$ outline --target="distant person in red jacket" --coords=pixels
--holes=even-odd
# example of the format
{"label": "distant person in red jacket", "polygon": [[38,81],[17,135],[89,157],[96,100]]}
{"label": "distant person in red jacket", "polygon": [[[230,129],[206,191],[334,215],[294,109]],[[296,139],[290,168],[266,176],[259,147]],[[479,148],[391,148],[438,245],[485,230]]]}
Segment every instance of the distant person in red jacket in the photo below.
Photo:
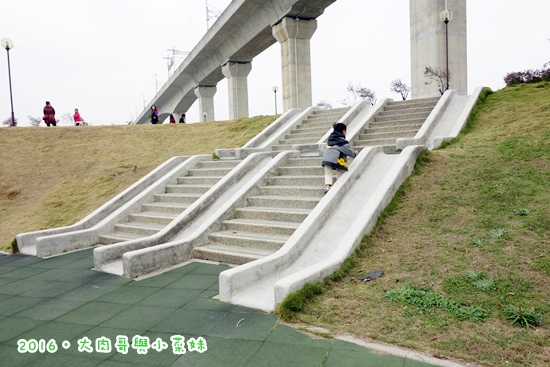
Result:
{"label": "distant person in red jacket", "polygon": [[75,124],[75,126],[82,126],[83,124],[78,108],[75,108],[75,112],[73,116]]}
{"label": "distant person in red jacket", "polygon": [[170,114],[169,119],[169,123],[171,124],[175,124],[176,122],[175,118],[174,118],[173,114]]}
{"label": "distant person in red jacket", "polygon": [[43,115],[44,113],[43,119],[44,121],[48,127],[51,125],[56,126],[55,111],[55,109],[51,105],[49,101],[46,101],[46,105],[43,109]]}

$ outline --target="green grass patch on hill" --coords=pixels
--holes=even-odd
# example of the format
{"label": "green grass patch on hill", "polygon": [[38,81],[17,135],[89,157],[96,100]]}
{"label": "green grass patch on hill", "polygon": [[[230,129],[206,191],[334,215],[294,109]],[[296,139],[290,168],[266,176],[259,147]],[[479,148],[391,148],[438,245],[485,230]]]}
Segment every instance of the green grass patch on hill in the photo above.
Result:
{"label": "green grass patch on hill", "polygon": [[236,148],[242,146],[275,120],[277,116],[259,116],[231,121],[223,121],[192,124],[177,124],[71,127],[20,127],[0,129],[0,250],[11,251],[13,238],[19,233],[69,225],[80,220],[171,157],[213,153],[216,148]]}
{"label": "green grass patch on hill", "polygon": [[[374,229],[351,258],[353,264],[336,279],[327,279],[315,296],[302,303],[300,311],[291,313],[289,320],[327,328],[331,334],[344,333],[367,339],[393,343],[435,355],[459,358],[490,366],[550,366],[550,223],[550,82],[511,86],[493,93],[486,93],[469,120],[466,131],[441,149],[425,153],[418,161],[414,173],[404,184]],[[371,282],[361,282],[357,278],[376,269],[384,270],[384,276]]]}

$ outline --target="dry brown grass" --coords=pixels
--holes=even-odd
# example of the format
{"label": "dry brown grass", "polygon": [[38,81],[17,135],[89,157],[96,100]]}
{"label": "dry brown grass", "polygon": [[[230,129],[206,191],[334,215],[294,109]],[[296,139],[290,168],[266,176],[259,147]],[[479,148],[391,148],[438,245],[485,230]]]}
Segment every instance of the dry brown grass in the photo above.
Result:
{"label": "dry brown grass", "polygon": [[213,153],[216,148],[229,148],[240,147],[273,121],[275,116],[261,116],[255,118],[232,121],[179,125],[150,125],[37,128],[25,127],[0,129],[0,249],[8,250],[16,234],[24,232],[67,225],[78,221],[117,194],[171,157]]}
{"label": "dry brown grass", "polygon": [[[535,266],[542,258],[549,265],[550,256],[550,82],[509,88],[490,95],[470,129],[452,144],[443,149],[431,152],[423,159],[394,202],[394,210],[363,243],[356,259],[357,263],[343,280],[327,283],[324,294],[315,298],[296,318],[296,322],[305,322],[331,330],[335,333],[352,334],[360,338],[397,344],[435,355],[459,358],[489,366],[550,366],[550,270]],[[490,317],[484,322],[458,321],[455,317],[438,309],[424,309],[400,303],[391,303],[384,296],[386,291],[405,285],[410,282],[423,285],[464,305],[477,304],[490,311]],[[502,282],[498,290],[468,293],[445,285],[451,279],[469,270],[484,272],[492,279]],[[543,315],[542,326],[527,330],[513,326],[502,316],[503,308],[509,304],[533,307]],[[385,272],[382,278],[366,283],[357,281],[358,277],[379,268]],[[496,240],[489,237],[489,230],[501,227],[508,232],[505,238]],[[513,215],[518,208],[530,208],[532,213],[523,217]],[[486,246],[472,246],[473,239],[487,239]]]}

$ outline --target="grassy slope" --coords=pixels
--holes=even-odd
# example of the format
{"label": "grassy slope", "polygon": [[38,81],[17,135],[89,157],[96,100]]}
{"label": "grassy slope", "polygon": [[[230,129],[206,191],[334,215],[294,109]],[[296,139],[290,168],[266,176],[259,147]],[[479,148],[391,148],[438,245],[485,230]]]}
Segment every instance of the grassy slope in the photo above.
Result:
{"label": "grassy slope", "polygon": [[[548,252],[550,221],[550,195],[548,187],[550,171],[550,83],[542,83],[508,88],[490,95],[466,133],[446,148],[431,152],[424,157],[393,203],[394,209],[364,241],[349,276],[338,282],[328,282],[323,295],[316,298],[295,320],[322,326],[331,330],[398,344],[438,355],[455,357],[495,366],[542,366],[550,364],[550,333],[547,321],[550,315],[550,256]],[[46,129],[17,128],[0,129],[0,244],[6,246],[16,233],[72,223],[85,215],[171,156],[213,152],[214,148],[240,146],[261,129],[242,130],[254,124],[223,124],[180,126],[148,126]],[[490,317],[484,322],[461,321],[436,309],[423,309],[386,301],[384,292],[410,282],[423,284],[463,304],[477,304],[490,311]],[[543,316],[543,326],[528,331],[512,326],[502,318],[502,307],[508,304],[517,304],[536,308]],[[484,272],[496,285],[492,290],[480,292],[464,282],[462,274],[469,270]],[[376,269],[384,269],[384,277],[369,283],[356,282],[356,277]],[[507,231],[505,238],[492,239],[488,233],[497,227]],[[531,208],[531,214],[521,217],[513,214],[518,208]],[[481,240],[484,245],[473,245],[471,240]]]}
{"label": "grassy slope", "polygon": [[224,122],[178,125],[151,125],[38,128],[0,128],[0,249],[8,250],[12,241],[17,233],[69,225],[81,219],[172,156],[181,156],[197,154],[212,154],[216,148],[227,148],[240,147],[273,121],[275,116],[261,116],[255,118]]}
{"label": "grassy slope", "polygon": [[[506,88],[490,95],[465,133],[445,148],[430,152],[418,162],[416,169],[392,204],[393,208],[370,236],[366,237],[354,259],[356,263],[342,280],[327,281],[323,288],[323,295],[316,297],[295,317],[296,321],[318,325],[339,333],[350,333],[362,338],[390,342],[441,356],[452,356],[491,366],[550,366],[550,176],[550,82]],[[458,321],[455,316],[432,307],[416,307],[400,302],[389,302],[384,296],[385,292],[412,283],[425,286],[463,305],[478,305],[490,313],[484,322]],[[528,330],[511,325],[502,314],[507,305],[523,306],[542,314],[542,326]],[[383,277],[368,283],[357,281],[358,276],[381,268],[385,273]],[[479,274],[488,282],[475,285],[467,279],[468,271]],[[498,239],[490,237],[494,229],[505,229],[506,235]],[[515,210],[527,207],[532,212],[526,216],[515,215]]]}

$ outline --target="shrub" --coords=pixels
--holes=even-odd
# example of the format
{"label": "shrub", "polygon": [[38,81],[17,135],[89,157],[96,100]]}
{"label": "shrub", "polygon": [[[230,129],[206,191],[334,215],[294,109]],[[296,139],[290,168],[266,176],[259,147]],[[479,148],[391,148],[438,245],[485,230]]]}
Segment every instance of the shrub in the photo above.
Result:
{"label": "shrub", "polygon": [[504,78],[504,82],[505,82],[507,86],[516,84],[527,83],[532,83],[539,82],[543,80],[550,80],[550,68],[543,69],[531,69],[523,71],[515,72],[508,73]]}

